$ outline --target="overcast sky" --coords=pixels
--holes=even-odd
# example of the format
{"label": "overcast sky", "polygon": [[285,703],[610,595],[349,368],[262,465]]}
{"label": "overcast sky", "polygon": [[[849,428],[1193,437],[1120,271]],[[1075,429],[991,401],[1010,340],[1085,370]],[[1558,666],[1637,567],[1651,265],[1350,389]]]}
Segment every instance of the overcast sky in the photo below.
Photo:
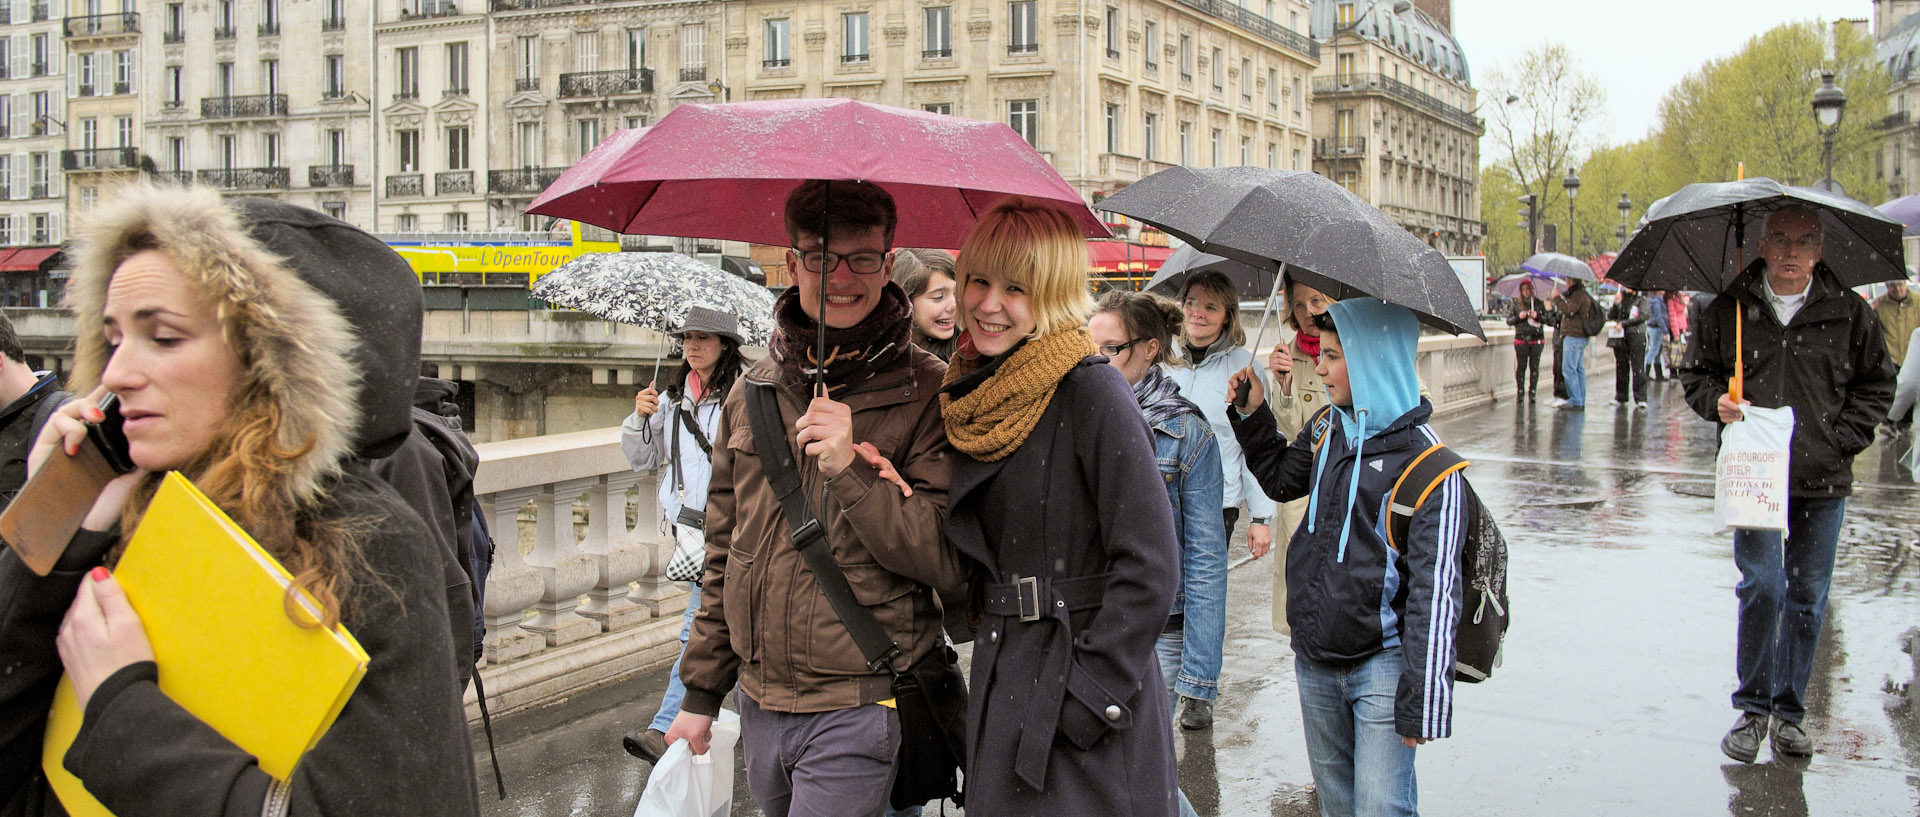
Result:
{"label": "overcast sky", "polygon": [[1709,60],[1734,54],[1751,38],[1782,23],[1813,19],[1872,18],[1871,0],[1606,0],[1582,2],[1542,2],[1538,0],[1453,0],[1451,26],[1468,59],[1475,86],[1484,89],[1485,76],[1496,66],[1509,71],[1523,53],[1539,44],[1558,40],[1569,48],[1585,72],[1598,78],[1606,90],[1606,122],[1601,126],[1604,139],[1614,145],[1641,139],[1656,125],[1658,102],[1677,82]]}

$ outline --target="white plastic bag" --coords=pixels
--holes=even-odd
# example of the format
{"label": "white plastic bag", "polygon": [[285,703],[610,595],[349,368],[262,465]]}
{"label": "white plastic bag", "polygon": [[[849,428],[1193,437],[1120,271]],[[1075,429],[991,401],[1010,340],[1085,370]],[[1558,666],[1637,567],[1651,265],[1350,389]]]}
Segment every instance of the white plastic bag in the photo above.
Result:
{"label": "white plastic bag", "polygon": [[1786,531],[1788,518],[1790,446],[1794,423],[1792,407],[1764,408],[1749,405],[1742,407],[1744,419],[1725,426],[1717,462],[1714,519],[1715,532],[1738,528]]}
{"label": "white plastic bag", "polygon": [[733,789],[734,749],[740,734],[738,714],[723,709],[713,725],[709,751],[704,755],[694,756],[685,740],[674,742],[654,767],[634,813],[635,817],[724,817],[730,814]]}

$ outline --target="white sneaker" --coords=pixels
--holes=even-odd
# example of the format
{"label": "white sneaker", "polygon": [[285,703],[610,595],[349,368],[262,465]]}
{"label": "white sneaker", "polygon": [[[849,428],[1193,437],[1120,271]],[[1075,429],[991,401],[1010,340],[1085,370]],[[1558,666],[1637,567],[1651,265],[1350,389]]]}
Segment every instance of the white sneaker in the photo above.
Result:
{"label": "white sneaker", "polygon": [[1564,406],[1568,404],[1569,400],[1565,398],[1554,398],[1549,405],[1556,408]]}
{"label": "white sneaker", "polygon": [[1618,407],[1622,405],[1622,401],[1615,399],[1609,402],[1610,407]]}
{"label": "white sneaker", "polygon": [[1647,409],[1649,405],[1647,401],[1642,400],[1636,403],[1636,408],[1643,409]]}

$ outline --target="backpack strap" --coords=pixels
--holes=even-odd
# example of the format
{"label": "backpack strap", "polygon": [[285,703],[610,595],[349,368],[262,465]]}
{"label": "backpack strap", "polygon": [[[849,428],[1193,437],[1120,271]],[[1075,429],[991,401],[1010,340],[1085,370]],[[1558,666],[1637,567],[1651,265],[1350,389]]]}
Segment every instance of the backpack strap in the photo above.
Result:
{"label": "backpack strap", "polygon": [[1411,462],[1396,481],[1390,495],[1389,515],[1386,538],[1388,546],[1397,552],[1405,552],[1401,544],[1408,537],[1412,517],[1417,510],[1446,477],[1467,467],[1470,463],[1442,444],[1435,444],[1425,450]]}

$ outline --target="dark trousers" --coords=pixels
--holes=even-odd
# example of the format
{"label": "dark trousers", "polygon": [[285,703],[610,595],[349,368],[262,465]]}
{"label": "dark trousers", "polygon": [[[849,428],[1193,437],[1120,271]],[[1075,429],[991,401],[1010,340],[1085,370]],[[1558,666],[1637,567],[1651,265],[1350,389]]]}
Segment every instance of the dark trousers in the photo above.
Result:
{"label": "dark trousers", "polygon": [[1615,400],[1624,403],[1647,400],[1647,387],[1645,359],[1645,336],[1643,331],[1637,328],[1628,328],[1623,338],[1609,340],[1615,359]]}
{"label": "dark trousers", "polygon": [[1539,374],[1539,366],[1544,346],[1544,342],[1516,342],[1514,347],[1516,360],[1516,393],[1530,395],[1536,391]]}
{"label": "dark trousers", "polygon": [[1565,399],[1571,398],[1567,388],[1564,366],[1564,345],[1565,337],[1564,333],[1556,329],[1553,334],[1554,355],[1555,363],[1552,367],[1553,385],[1553,394],[1556,398]]}

